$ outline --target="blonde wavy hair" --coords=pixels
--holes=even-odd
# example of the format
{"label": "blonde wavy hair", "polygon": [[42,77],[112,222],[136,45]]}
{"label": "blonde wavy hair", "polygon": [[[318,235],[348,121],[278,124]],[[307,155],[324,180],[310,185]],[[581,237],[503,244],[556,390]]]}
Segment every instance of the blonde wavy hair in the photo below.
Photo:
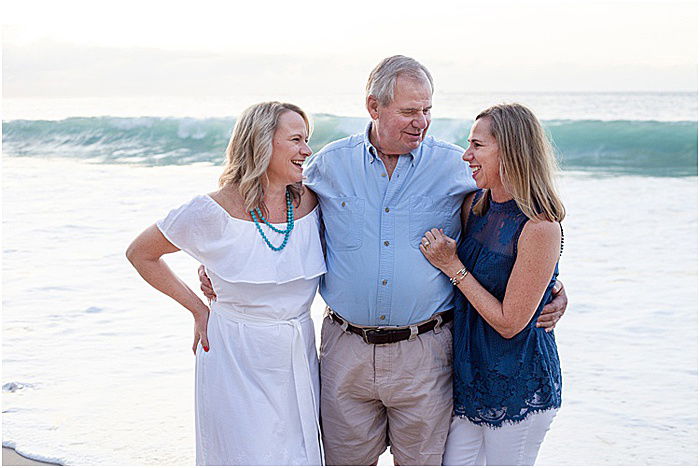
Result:
{"label": "blonde wavy hair", "polygon": [[[264,201],[264,183],[273,151],[273,137],[281,115],[289,111],[295,112],[301,116],[306,125],[309,136],[311,132],[310,120],[302,109],[293,104],[271,101],[253,105],[244,110],[237,120],[226,150],[226,163],[222,174],[219,179],[219,186],[223,187],[229,184],[237,184],[239,192],[243,198],[246,211],[251,211],[258,207],[265,217],[268,213]],[[291,194],[294,205],[298,207],[304,187],[300,184],[287,185],[287,189]]]}
{"label": "blonde wavy hair", "polygon": [[[566,211],[556,190],[555,177],[558,170],[558,164],[551,144],[537,117],[525,106],[513,103],[493,106],[483,111],[476,117],[475,121],[484,118],[490,118],[491,135],[497,140],[500,159],[499,174],[506,190],[510,193],[521,211],[530,219],[544,219],[557,222],[563,221]],[[478,215],[483,215],[489,207],[489,189],[475,204],[473,212]]]}

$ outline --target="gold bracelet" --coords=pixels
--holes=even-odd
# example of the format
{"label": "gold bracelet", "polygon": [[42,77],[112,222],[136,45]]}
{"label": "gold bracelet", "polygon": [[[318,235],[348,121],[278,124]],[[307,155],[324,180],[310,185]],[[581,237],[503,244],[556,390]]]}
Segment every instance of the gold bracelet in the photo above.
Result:
{"label": "gold bracelet", "polygon": [[464,267],[458,271],[454,276],[450,278],[450,281],[452,285],[457,286],[469,273],[466,269],[466,267]]}

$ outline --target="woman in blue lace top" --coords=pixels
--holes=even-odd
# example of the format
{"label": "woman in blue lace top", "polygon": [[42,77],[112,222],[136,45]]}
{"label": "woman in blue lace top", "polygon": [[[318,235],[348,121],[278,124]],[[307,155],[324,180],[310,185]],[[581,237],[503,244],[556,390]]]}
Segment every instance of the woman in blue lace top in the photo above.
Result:
{"label": "woman in blue lace top", "polygon": [[560,222],[565,217],[565,210],[554,186],[556,163],[550,144],[537,118],[525,106],[510,104],[491,107],[478,115],[471,130],[468,149],[463,157],[469,164],[479,190],[466,198],[462,209],[464,226],[462,240],[459,245],[436,228],[426,233],[420,248],[428,260],[450,278],[459,290],[455,304],[454,343],[454,412],[443,461],[444,465],[533,465],[542,441],[561,402],[561,374],[554,334],[534,325],[542,309],[551,300],[563,238]]}

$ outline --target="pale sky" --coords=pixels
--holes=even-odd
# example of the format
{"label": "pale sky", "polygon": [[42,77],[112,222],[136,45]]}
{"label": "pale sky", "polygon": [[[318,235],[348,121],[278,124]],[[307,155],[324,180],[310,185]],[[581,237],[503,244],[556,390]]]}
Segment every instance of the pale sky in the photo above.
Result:
{"label": "pale sky", "polygon": [[61,1],[4,0],[2,7],[3,27],[3,98],[37,97],[210,96],[261,94],[270,88],[284,94],[310,94],[354,93],[363,86],[369,71],[385,56],[396,54],[413,56],[431,69],[439,92],[532,91],[697,91],[697,1],[567,1],[385,1],[219,1],[203,0],[183,2],[151,0]]}

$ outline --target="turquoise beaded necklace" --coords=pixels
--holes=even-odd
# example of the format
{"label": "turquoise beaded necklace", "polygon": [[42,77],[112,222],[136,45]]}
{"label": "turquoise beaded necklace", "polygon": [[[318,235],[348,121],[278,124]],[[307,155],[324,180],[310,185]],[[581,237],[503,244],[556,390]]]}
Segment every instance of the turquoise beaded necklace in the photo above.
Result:
{"label": "turquoise beaded necklace", "polygon": [[[267,220],[265,218],[259,208],[256,208],[249,212],[255,224],[258,231],[269,248],[275,251],[279,251],[283,250],[287,243],[290,235],[294,227],[294,212],[290,192],[286,191],[287,217],[287,229],[279,229],[274,226]],[[270,229],[277,233],[284,234],[284,238],[282,243],[279,247],[275,247],[266,236],[261,227],[258,218],[262,220]]]}

